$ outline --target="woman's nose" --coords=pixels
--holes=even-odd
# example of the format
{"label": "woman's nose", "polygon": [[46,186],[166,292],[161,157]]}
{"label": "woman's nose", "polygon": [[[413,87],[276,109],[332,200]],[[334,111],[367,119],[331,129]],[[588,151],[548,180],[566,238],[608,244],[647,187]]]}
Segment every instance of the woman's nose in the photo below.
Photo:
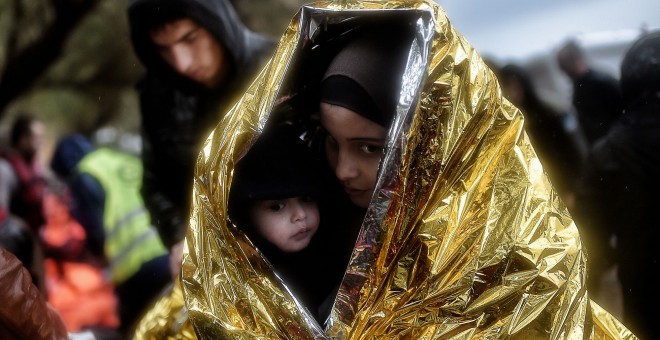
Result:
{"label": "woman's nose", "polygon": [[354,161],[348,156],[344,154],[340,153],[337,159],[337,165],[335,170],[337,178],[341,181],[344,181],[356,178],[359,173],[358,169]]}

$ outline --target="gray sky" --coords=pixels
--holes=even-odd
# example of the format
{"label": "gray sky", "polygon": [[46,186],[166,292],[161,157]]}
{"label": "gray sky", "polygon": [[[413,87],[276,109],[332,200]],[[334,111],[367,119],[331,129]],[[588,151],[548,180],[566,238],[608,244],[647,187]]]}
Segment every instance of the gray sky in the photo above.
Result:
{"label": "gray sky", "polygon": [[486,55],[499,59],[523,60],[532,55],[546,52],[556,47],[568,37],[578,34],[589,34],[593,37],[595,32],[600,32],[598,36],[607,39],[617,34],[622,34],[621,30],[636,30],[645,25],[652,29],[660,29],[660,0],[556,0],[552,1],[518,0],[437,0],[445,10],[451,22],[482,55]]}

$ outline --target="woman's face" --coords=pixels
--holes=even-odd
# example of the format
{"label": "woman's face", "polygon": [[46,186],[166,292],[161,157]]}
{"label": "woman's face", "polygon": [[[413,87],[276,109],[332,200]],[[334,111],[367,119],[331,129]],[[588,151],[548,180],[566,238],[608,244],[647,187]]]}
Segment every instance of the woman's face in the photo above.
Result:
{"label": "woman's face", "polygon": [[320,107],[321,123],[327,133],[325,141],[325,147],[328,163],[334,171],[336,176],[342,184],[345,191],[355,205],[365,208],[369,205],[375,186],[378,172],[378,168],[388,131],[382,126],[365,118],[353,111],[342,107],[325,103],[321,103]]}

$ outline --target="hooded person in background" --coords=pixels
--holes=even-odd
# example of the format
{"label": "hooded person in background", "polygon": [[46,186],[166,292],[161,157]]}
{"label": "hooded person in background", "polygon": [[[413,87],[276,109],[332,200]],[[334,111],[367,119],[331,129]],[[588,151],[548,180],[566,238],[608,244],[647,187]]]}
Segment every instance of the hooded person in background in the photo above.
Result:
{"label": "hooded person in background", "polygon": [[590,155],[588,168],[579,200],[587,217],[583,221],[590,224],[590,229],[599,229],[605,232],[613,232],[617,237],[618,276],[622,286],[624,321],[636,335],[643,339],[660,338],[660,292],[655,278],[660,274],[660,255],[657,248],[660,237],[660,223],[657,214],[660,203],[660,31],[656,31],[638,39],[625,55],[621,67],[621,86],[624,103],[624,111],[621,118],[602,139],[595,144]]}
{"label": "hooded person in background", "polygon": [[21,114],[15,120],[11,129],[9,149],[0,151],[0,155],[9,163],[11,171],[2,170],[2,182],[4,187],[0,189],[0,204],[7,204],[7,196],[10,202],[4,208],[24,220],[34,232],[38,231],[45,222],[43,211],[43,200],[46,188],[46,182],[43,165],[39,158],[43,142],[45,127],[42,121],[28,114]]}
{"label": "hooded person in background", "polygon": [[164,244],[173,251],[173,262],[180,260],[180,254],[176,255],[187,228],[194,161],[204,140],[213,126],[232,105],[269,56],[274,44],[270,39],[250,31],[242,23],[228,0],[134,0],[129,3],[128,12],[132,41],[136,54],[148,71],[138,85],[142,117],[144,177],[142,193],[155,225]]}
{"label": "hooded person in background", "polygon": [[572,103],[582,130],[590,146],[607,133],[614,122],[620,117],[622,108],[621,101],[621,93],[618,82],[615,78],[603,72],[596,70],[589,65],[587,58],[580,46],[574,41],[568,41],[557,54],[557,59],[560,69],[571,79],[573,86]]}

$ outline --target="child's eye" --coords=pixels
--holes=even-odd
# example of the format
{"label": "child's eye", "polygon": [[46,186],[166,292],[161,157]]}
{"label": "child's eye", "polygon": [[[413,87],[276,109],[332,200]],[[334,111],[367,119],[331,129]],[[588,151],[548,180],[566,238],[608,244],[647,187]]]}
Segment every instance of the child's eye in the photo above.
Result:
{"label": "child's eye", "polygon": [[286,205],[282,202],[274,202],[273,204],[269,205],[269,207],[268,208],[273,211],[278,211],[282,210],[285,206]]}
{"label": "child's eye", "polygon": [[383,147],[378,145],[366,144],[365,144],[360,147],[361,151],[367,154],[379,153],[382,151]]}

